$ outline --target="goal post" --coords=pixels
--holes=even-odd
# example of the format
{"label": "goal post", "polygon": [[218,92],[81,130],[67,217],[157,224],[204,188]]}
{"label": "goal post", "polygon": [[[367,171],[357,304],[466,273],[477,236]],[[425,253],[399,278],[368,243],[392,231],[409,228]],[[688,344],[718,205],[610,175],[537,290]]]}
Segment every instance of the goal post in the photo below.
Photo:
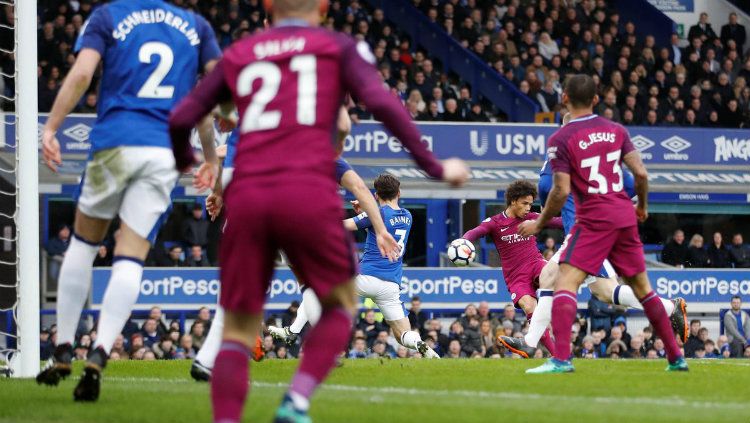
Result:
{"label": "goal post", "polygon": [[37,60],[37,1],[15,0],[16,106],[16,210],[18,302],[16,318],[18,354],[13,364],[14,376],[21,377],[34,377],[40,368],[40,345],[39,332],[40,328],[39,229],[39,185],[38,170],[39,164],[38,141]]}

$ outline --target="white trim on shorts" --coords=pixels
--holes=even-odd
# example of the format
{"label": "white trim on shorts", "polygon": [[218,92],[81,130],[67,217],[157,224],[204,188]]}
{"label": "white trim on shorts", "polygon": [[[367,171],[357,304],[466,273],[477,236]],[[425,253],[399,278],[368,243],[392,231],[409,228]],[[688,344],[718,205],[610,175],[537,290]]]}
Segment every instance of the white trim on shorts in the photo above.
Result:
{"label": "white trim on shorts", "polygon": [[386,281],[373,276],[359,274],[356,278],[355,283],[356,291],[359,296],[372,299],[379,308],[386,321],[396,321],[406,318],[406,312],[400,297],[400,286],[394,282],[390,281]]}

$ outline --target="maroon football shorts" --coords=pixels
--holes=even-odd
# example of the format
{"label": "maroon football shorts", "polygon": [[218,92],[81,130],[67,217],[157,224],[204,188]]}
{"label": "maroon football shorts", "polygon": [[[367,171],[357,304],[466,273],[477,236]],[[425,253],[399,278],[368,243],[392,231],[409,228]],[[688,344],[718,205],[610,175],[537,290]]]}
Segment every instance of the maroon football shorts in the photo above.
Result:
{"label": "maroon football shorts", "polygon": [[560,262],[569,264],[591,275],[598,275],[605,259],[609,259],[617,274],[624,277],[632,277],[645,271],[645,261],[642,244],[640,240],[637,225],[620,228],[597,230],[576,223],[571,230],[571,235],[566,245],[561,252]]}
{"label": "maroon football shorts", "polygon": [[220,245],[221,287],[220,304],[226,310],[253,314],[262,312],[268,288],[274,271],[274,265],[278,250],[283,250],[295,272],[320,298],[325,298],[337,286],[348,282],[356,275],[357,269],[351,237],[342,224],[344,216],[340,197],[333,182],[313,184],[310,180],[296,184],[271,185],[249,180],[235,181],[227,188],[226,199],[227,224]]}
{"label": "maroon football shorts", "polygon": [[543,259],[539,259],[521,269],[514,274],[512,279],[506,280],[506,285],[511,297],[513,303],[516,308],[520,308],[518,302],[523,296],[528,295],[534,298],[537,298],[536,290],[539,288],[539,277],[543,268],[547,262]]}

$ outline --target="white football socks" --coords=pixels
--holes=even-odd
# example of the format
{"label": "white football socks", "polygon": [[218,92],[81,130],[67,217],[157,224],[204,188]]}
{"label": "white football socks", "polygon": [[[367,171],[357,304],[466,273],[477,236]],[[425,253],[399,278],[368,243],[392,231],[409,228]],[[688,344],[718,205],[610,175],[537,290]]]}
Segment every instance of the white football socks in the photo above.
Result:
{"label": "white football socks", "polygon": [[131,313],[132,308],[135,304],[139,295],[143,269],[143,263],[129,258],[115,257],[112,267],[112,273],[104,297],[97,328],[98,332],[95,347],[102,346],[108,355],[115,340],[122,330]]}
{"label": "white football socks", "polygon": [[[626,285],[619,285],[613,290],[612,299],[612,304],[621,305],[632,308],[643,310],[643,307],[640,302],[636,297],[631,287]],[[659,297],[668,315],[671,315],[674,310],[674,304],[672,301]]]}
{"label": "white football socks", "polygon": [[224,311],[222,307],[217,304],[217,309],[211,324],[209,331],[203,344],[196,355],[196,361],[200,362],[200,364],[208,368],[212,369],[221,346],[223,333],[224,321]]}
{"label": "white football socks", "polygon": [[410,349],[417,349],[417,343],[421,341],[421,338],[418,332],[414,331],[407,331],[402,334],[400,344]]}
{"label": "white football socks", "polygon": [[301,332],[308,320],[313,327],[319,320],[322,312],[322,308],[318,299],[313,290],[307,287],[302,294],[302,300],[298,309],[296,318],[290,326],[290,331],[297,334]]}
{"label": "white football socks", "polygon": [[83,307],[86,301],[91,283],[93,262],[100,246],[84,242],[73,234],[61,266],[58,281],[57,316],[57,344],[74,343],[76,331]]}
{"label": "white football socks", "polygon": [[524,338],[527,345],[533,348],[537,347],[538,343],[551,321],[551,314],[553,298],[553,290],[539,289],[537,305],[534,310],[529,326],[528,331]]}

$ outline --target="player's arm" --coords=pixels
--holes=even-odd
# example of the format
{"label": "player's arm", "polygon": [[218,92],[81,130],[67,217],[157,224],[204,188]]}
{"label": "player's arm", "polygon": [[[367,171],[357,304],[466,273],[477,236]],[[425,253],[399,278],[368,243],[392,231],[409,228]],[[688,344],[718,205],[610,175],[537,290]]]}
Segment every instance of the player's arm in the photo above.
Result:
{"label": "player's arm", "polygon": [[[341,186],[351,192],[357,200],[359,208],[369,216],[373,216],[370,219],[371,225],[376,235],[376,239],[380,252],[383,257],[387,257],[391,260],[396,260],[400,255],[400,248],[397,242],[387,230],[384,223],[377,204],[373,196],[359,175],[354,170],[348,170],[343,175],[340,182]],[[352,230],[351,224],[347,225],[345,222],[345,227],[351,231],[356,230],[356,224]]]}
{"label": "player's arm", "polygon": [[632,173],[634,178],[635,192],[637,196],[636,213],[639,222],[644,222],[648,217],[648,174],[639,152],[636,149],[627,153],[623,158],[623,160]]}
{"label": "player's arm", "polygon": [[181,171],[187,170],[195,161],[190,139],[191,130],[219,103],[231,100],[231,93],[225,81],[221,60],[198,84],[172,111],[169,118],[169,129],[172,142],[172,147],[177,169]]}
{"label": "player's arm", "polygon": [[193,182],[193,186],[200,192],[215,186],[219,180],[219,160],[216,152],[215,143],[213,117],[209,115],[203,118],[197,128],[200,141],[204,157],[204,163],[195,171]]}
{"label": "player's arm", "polygon": [[337,122],[337,135],[336,150],[339,155],[343,152],[344,142],[345,138],[351,131],[352,126],[352,122],[347,110],[344,106],[340,106]]}
{"label": "player's arm", "polygon": [[536,220],[530,220],[520,223],[518,230],[518,234],[525,236],[529,236],[538,233],[543,227],[562,227],[562,219],[556,216],[562,209],[570,193],[570,176],[568,173],[555,171],[553,175],[553,185],[541,214]]}
{"label": "player's arm", "polygon": [[217,176],[211,194],[208,195],[206,199],[206,209],[213,222],[217,218],[223,206],[223,187],[222,182],[223,164],[222,166],[223,160],[226,156],[227,147],[225,143],[215,149],[219,162]]}
{"label": "player's arm", "polygon": [[470,230],[463,234],[461,238],[465,239],[473,243],[477,240],[489,235],[492,231],[493,223],[489,218],[484,221],[478,226]]}
{"label": "player's arm", "polygon": [[56,132],[62,124],[66,116],[71,112],[90,85],[94,73],[101,59],[101,54],[96,50],[89,48],[84,48],[80,52],[73,66],[64,80],[61,88],[57,95],[42,133],[43,157],[46,164],[52,171],[57,171],[57,166],[62,163],[59,143],[55,136]]}
{"label": "player's arm", "polygon": [[343,69],[342,76],[345,88],[357,98],[364,102],[368,110],[390,130],[408,150],[417,164],[430,176],[437,179],[441,179],[455,186],[463,185],[468,179],[469,175],[468,169],[463,161],[458,159],[449,159],[440,163],[421,141],[420,133],[402,104],[383,87],[383,83],[374,65],[375,59],[365,42],[350,43],[342,57],[342,63]]}

